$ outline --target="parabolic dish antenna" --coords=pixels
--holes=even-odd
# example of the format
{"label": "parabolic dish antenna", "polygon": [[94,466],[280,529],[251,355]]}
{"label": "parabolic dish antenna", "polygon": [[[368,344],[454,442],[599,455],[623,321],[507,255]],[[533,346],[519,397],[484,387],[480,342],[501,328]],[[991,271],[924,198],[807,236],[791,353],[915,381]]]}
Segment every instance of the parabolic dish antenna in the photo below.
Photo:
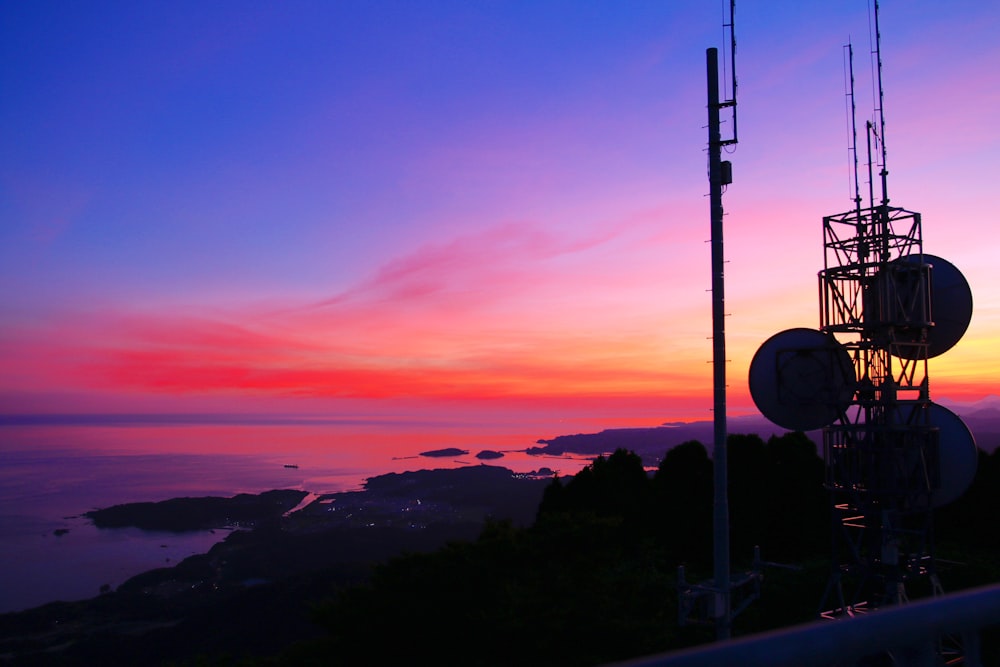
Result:
{"label": "parabolic dish antenna", "polygon": [[790,430],[814,430],[831,424],[846,410],[852,398],[856,381],[853,363],[847,350],[830,334],[807,328],[794,328],[777,333],[762,344],[751,361],[749,373],[749,388],[755,404],[762,414],[777,425]]}
{"label": "parabolic dish antenna", "polygon": [[[951,263],[937,256],[922,254],[923,262],[931,266],[930,296],[931,314],[933,325],[928,331],[927,358],[935,357],[947,351],[961,339],[970,324],[973,308],[973,301],[971,289],[963,274]],[[903,345],[893,351],[903,358],[914,359],[919,355],[920,347]],[[908,255],[894,261],[920,264],[921,255]]]}
{"label": "parabolic dish antenna", "polygon": [[940,405],[933,403],[929,404],[928,424],[938,429],[939,433],[938,455],[939,483],[931,495],[931,506],[937,508],[950,503],[959,498],[972,485],[978,466],[978,451],[973,435],[962,419],[952,411]]}

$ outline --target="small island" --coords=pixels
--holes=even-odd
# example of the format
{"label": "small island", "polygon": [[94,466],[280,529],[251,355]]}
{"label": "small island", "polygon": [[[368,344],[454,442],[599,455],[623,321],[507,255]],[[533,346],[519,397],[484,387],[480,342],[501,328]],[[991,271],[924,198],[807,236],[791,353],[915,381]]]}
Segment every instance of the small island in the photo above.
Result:
{"label": "small island", "polygon": [[240,494],[230,498],[216,497],[184,497],[155,502],[128,503],[90,511],[84,514],[99,528],[135,527],[145,530],[157,530],[175,532],[193,531],[229,527],[251,527],[262,522],[277,520],[294,508],[306,497],[307,492],[298,490],[273,490],[258,494]]}
{"label": "small island", "polygon": [[470,451],[452,447],[422,452],[418,455],[435,458],[461,456],[468,455]]}

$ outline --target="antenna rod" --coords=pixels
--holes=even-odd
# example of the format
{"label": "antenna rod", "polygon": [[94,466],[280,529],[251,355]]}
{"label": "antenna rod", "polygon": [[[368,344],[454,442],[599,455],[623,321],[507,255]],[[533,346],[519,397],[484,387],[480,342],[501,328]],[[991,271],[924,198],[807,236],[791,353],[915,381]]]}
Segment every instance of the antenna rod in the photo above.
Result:
{"label": "antenna rod", "polygon": [[872,137],[874,130],[873,124],[870,120],[866,122],[867,152],[868,184],[869,188],[869,206],[873,209],[875,205],[874,194],[873,156],[872,158]]}
{"label": "antenna rod", "polygon": [[849,150],[853,159],[853,199],[855,206],[855,228],[859,241],[857,250],[859,262],[864,262],[868,260],[870,248],[869,242],[865,240],[866,234],[866,221],[861,212],[862,197],[860,193],[859,174],[859,163],[857,149],[856,109],[855,92],[855,82],[853,66],[853,45],[850,41],[846,46],[848,57],[850,114],[851,145]]}
{"label": "antenna rod", "polygon": [[735,64],[736,58],[735,15],[735,0],[730,0],[730,10],[728,26],[730,30],[730,63],[731,85],[731,99],[723,103],[724,106],[733,106],[732,121],[732,138],[726,144],[734,144],[738,142],[737,119],[736,109],[737,89],[737,81]]}
{"label": "antenna rod", "polygon": [[878,0],[874,0],[874,15],[876,46],[877,73],[879,104],[879,120],[880,124],[879,135],[882,156],[882,168],[880,173],[882,188],[882,205],[885,206],[890,202],[887,194],[887,173],[885,135],[884,94],[882,79],[882,63],[880,43],[879,12],[879,7]]}
{"label": "antenna rod", "polygon": [[859,182],[857,146],[856,112],[855,93],[855,81],[853,67],[853,46],[850,42],[848,45],[850,94],[851,142],[851,150],[853,158],[854,194],[854,199],[856,210],[860,213],[862,197],[860,193]]}
{"label": "antenna rod", "polygon": [[714,540],[714,579],[715,599],[714,611],[717,640],[729,639],[731,631],[731,608],[730,591],[728,481],[727,467],[726,380],[726,367],[724,312],[724,281],[722,179],[720,113],[718,63],[718,50],[710,47],[707,51],[707,69],[711,230],[713,350],[714,438],[713,458],[714,462],[714,509],[713,518]]}

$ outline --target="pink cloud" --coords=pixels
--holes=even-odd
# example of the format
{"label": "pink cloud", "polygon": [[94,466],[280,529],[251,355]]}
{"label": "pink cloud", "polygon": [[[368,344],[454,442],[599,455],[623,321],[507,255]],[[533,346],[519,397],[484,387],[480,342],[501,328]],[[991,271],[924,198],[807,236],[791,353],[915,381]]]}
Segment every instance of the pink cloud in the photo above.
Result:
{"label": "pink cloud", "polygon": [[443,243],[428,245],[385,264],[367,279],[333,297],[304,307],[264,312],[231,307],[225,314],[114,312],[53,323],[34,344],[26,331],[14,347],[30,351],[17,374],[41,370],[39,384],[173,394],[222,393],[370,398],[409,397],[434,398],[556,396],[638,396],[645,393],[670,394],[672,386],[697,387],[697,374],[681,365],[650,365],[649,360],[660,353],[657,331],[631,325],[625,311],[601,311],[599,297],[590,304],[574,295],[561,309],[560,290],[599,290],[603,282],[616,294],[628,282],[627,273],[594,264],[620,244],[631,248],[650,238],[657,213],[649,213],[573,238],[560,238],[523,223],[505,225]]}

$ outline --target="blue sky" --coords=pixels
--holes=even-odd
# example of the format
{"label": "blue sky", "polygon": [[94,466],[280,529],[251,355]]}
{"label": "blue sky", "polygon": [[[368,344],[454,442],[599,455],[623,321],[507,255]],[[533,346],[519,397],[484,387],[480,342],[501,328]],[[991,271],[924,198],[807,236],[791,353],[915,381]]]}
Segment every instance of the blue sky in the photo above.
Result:
{"label": "blue sky", "polygon": [[[708,414],[710,315],[705,110],[705,47],[723,45],[723,3],[682,2],[571,2],[7,3],[0,11],[0,235],[0,410],[66,410],[67,406],[207,409],[236,404],[341,412],[384,405],[487,402],[661,420]],[[817,325],[816,273],[821,267],[821,217],[850,208],[843,45],[855,43],[860,119],[872,115],[868,2],[741,2],[737,8],[740,143],[732,158],[736,180],[726,193],[729,335],[734,410],[750,410],[745,371],[756,346],[781,328]],[[1000,322],[993,243],[992,179],[998,171],[998,9],[978,2],[935,3],[929,1],[881,3],[891,203],[924,213],[925,249],[960,266],[973,286],[977,309],[966,340],[932,367],[940,391],[968,399],[992,393]]]}

